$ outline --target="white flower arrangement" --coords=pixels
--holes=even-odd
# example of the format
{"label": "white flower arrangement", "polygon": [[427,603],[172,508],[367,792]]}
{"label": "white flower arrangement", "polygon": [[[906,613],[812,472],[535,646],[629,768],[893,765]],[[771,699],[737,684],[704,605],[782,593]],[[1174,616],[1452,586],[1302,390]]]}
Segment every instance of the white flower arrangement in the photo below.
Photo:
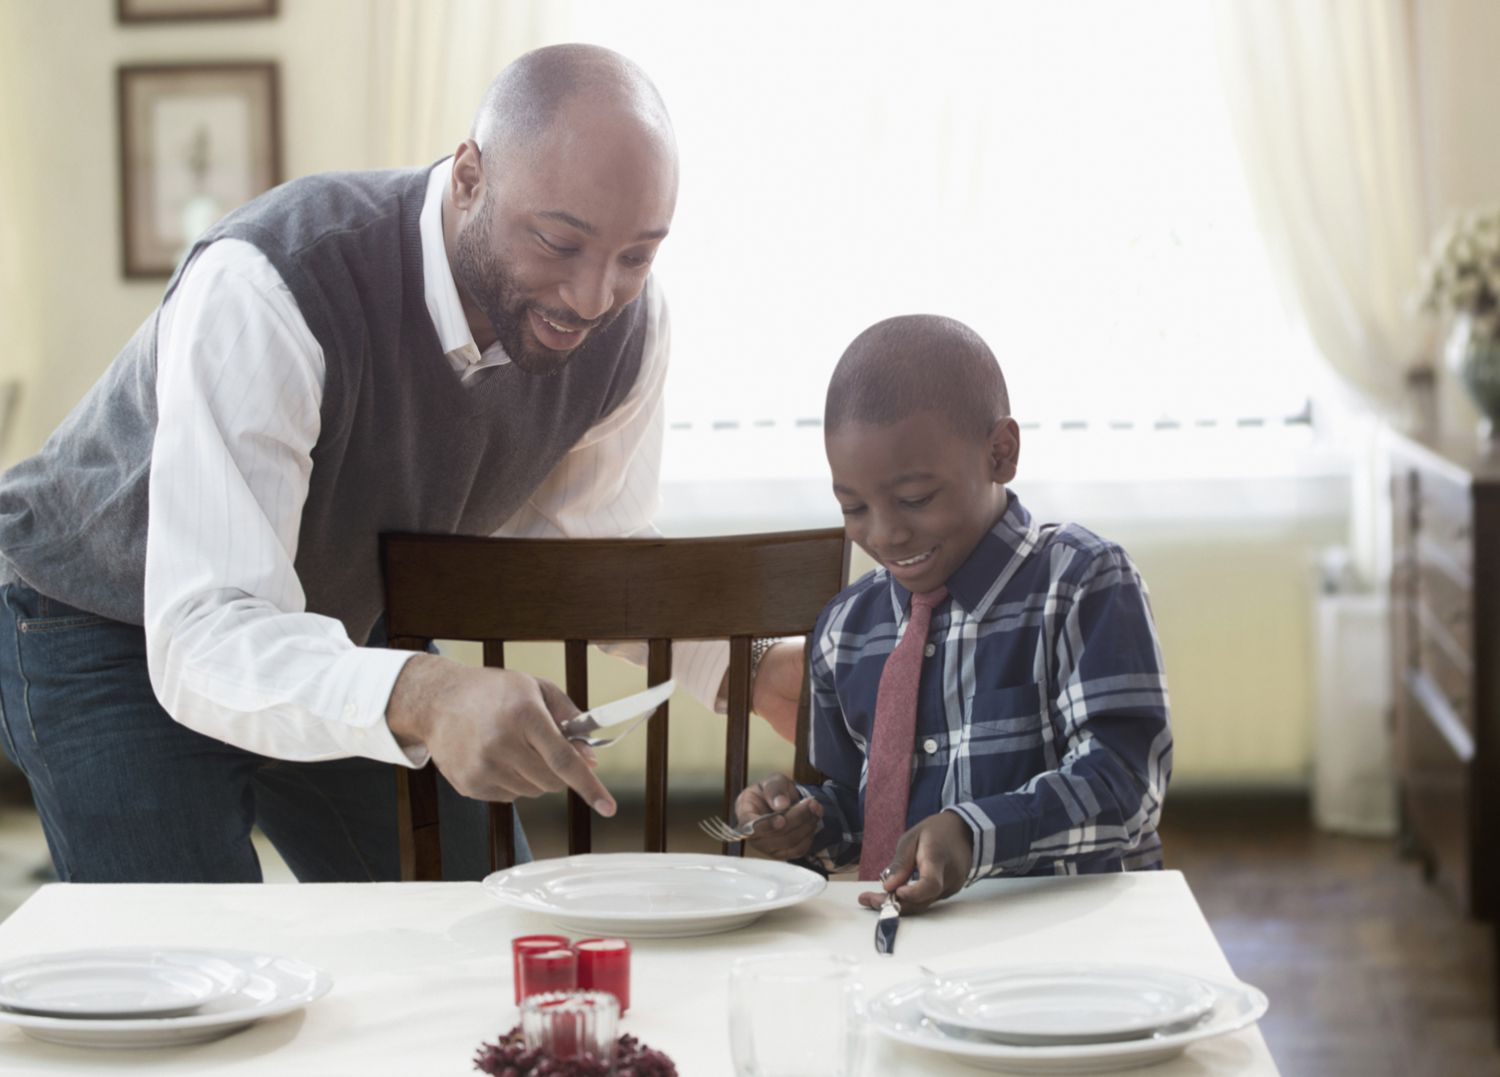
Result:
{"label": "white flower arrangement", "polygon": [[1500,339],[1500,205],[1461,213],[1436,236],[1430,255],[1422,267],[1419,301],[1422,311],[1449,319],[1466,315],[1470,321],[1470,333],[1473,338]]}

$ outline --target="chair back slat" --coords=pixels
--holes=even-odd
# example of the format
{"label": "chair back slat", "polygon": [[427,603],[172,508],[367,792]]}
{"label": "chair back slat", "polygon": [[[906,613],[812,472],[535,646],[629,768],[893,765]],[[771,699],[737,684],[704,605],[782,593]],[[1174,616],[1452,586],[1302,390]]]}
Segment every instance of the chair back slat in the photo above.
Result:
{"label": "chair back slat", "polygon": [[[383,535],[381,545],[386,585],[386,622],[392,645],[424,650],[432,638],[482,642],[485,666],[505,668],[505,641],[564,641],[564,688],[577,707],[588,707],[587,645],[591,641],[647,640],[647,681],[654,686],[672,677],[671,640],[726,639],[730,641],[723,803],[726,817],[748,780],[751,639],[808,634],[826,602],[844,587],[850,550],[840,529],[823,530],[691,539],[523,540],[404,534]],[[403,878],[442,878],[434,770],[398,772]],[[665,851],[667,834],[669,709],[664,703],[647,729],[645,850]],[[496,869],[514,864],[513,808],[497,803],[490,808],[490,861]],[[568,851],[587,852],[591,847],[591,808],[569,791]],[[797,723],[796,777],[807,781],[808,695],[805,680]],[[743,855],[739,844],[725,850]]]}
{"label": "chair back slat", "polygon": [[[587,651],[588,643],[586,639],[567,639],[564,644],[564,681],[568,696],[580,710],[588,710],[589,702]],[[580,797],[570,789],[567,794],[568,848],[570,855],[591,852],[591,807]]]}
{"label": "chair back slat", "polygon": [[[645,825],[644,850],[650,852],[665,852],[667,843],[668,757],[670,718],[668,706],[665,702],[648,722],[645,785]],[[670,640],[657,638],[648,641],[647,685],[661,684],[672,677],[672,653]]]}
{"label": "chair back slat", "polygon": [[[728,672],[726,743],[722,817],[727,820],[733,819],[734,802],[748,781],[748,751],[751,684],[750,679],[751,639],[747,636],[735,636],[730,639],[730,660]],[[743,843],[725,844],[721,848],[728,855],[743,856],[745,847]]]}

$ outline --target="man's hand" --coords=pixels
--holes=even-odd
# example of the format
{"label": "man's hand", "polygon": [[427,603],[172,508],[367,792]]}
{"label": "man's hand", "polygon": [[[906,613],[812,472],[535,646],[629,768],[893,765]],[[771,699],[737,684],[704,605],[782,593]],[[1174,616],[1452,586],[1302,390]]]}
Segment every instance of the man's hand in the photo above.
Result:
{"label": "man's hand", "polygon": [[617,805],[592,770],[592,753],[565,739],[557,725],[580,712],[557,685],[516,671],[468,667],[437,656],[420,654],[407,661],[393,689],[387,709],[387,723],[402,746],[425,745],[439,769],[459,793],[474,799],[505,802],[571,787],[602,815],[613,816]]}
{"label": "man's hand", "polygon": [[[970,872],[972,856],[972,833],[966,822],[953,811],[941,811],[908,830],[898,842],[881,891],[861,893],[858,901],[866,907],[879,908],[887,892],[895,891],[904,914],[919,912],[936,901],[952,895],[962,888]],[[917,881],[909,882],[915,868]]]}
{"label": "man's hand", "polygon": [[758,851],[775,859],[793,859],[806,855],[811,849],[815,834],[822,819],[823,807],[816,799],[804,796],[791,779],[784,774],[776,773],[744,789],[735,801],[735,821],[747,820],[756,816],[790,807],[783,815],[760,823],[747,842]]}

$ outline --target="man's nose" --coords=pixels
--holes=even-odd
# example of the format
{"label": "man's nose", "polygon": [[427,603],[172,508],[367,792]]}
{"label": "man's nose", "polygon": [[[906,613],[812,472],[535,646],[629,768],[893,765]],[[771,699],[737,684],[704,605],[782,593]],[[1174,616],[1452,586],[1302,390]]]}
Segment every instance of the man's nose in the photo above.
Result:
{"label": "man's nose", "polygon": [[614,304],[614,284],[610,265],[582,265],[562,284],[561,297],[567,305],[582,321],[593,322],[607,314]]}

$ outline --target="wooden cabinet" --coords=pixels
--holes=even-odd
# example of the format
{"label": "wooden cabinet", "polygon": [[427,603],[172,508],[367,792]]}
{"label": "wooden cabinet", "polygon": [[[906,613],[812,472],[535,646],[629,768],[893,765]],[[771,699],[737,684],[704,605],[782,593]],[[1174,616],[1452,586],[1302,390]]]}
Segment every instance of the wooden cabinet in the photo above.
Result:
{"label": "wooden cabinet", "polygon": [[1500,914],[1500,449],[1487,455],[1478,444],[1435,445],[1397,438],[1392,440],[1393,550],[1392,603],[1396,742],[1404,837],[1423,856],[1431,876],[1451,893],[1463,910],[1488,919]]}

